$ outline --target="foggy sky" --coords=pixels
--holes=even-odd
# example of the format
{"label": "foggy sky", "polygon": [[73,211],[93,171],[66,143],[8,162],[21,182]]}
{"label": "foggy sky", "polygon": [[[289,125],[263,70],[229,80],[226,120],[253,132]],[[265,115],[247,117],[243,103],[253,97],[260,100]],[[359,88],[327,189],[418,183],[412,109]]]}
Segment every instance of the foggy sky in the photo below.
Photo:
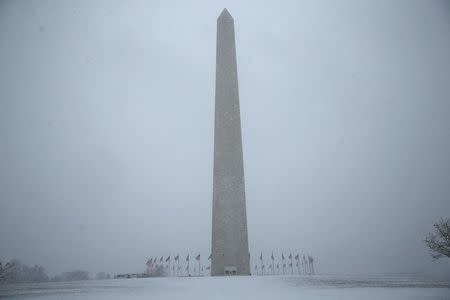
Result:
{"label": "foggy sky", "polygon": [[422,240],[438,217],[450,217],[450,7],[446,1],[245,1],[157,1],[1,1],[0,6],[0,260],[16,258],[30,264],[42,264],[52,273],[76,269],[113,272],[143,272],[147,257],[203,253],[205,259],[210,253],[212,193],[216,17],[226,6],[235,20],[250,251],[254,261],[257,255],[292,251],[315,255],[318,272],[345,273],[431,273],[449,269],[450,263],[444,260],[433,263]]}

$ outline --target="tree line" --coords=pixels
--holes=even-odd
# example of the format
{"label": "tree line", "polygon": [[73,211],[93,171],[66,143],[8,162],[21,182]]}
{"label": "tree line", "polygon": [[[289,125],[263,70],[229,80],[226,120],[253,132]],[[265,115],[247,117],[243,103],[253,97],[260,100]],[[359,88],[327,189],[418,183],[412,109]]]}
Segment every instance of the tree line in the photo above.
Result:
{"label": "tree line", "polygon": [[10,261],[5,263],[0,262],[0,283],[33,283],[55,281],[53,282],[66,281],[74,281],[96,279],[107,279],[111,278],[111,275],[103,272],[97,273],[95,277],[90,277],[89,271],[79,270],[69,271],[50,277],[44,267],[40,265],[29,266],[16,259]]}

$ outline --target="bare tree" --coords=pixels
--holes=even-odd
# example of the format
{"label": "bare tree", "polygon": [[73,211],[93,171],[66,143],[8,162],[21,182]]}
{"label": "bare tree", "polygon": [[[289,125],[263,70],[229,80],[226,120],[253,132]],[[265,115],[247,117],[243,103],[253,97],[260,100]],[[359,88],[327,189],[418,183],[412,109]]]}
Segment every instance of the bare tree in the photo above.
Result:
{"label": "bare tree", "polygon": [[450,218],[442,218],[433,225],[435,229],[435,233],[429,233],[424,241],[430,250],[431,255],[435,260],[445,256],[450,258]]}
{"label": "bare tree", "polygon": [[5,281],[7,278],[11,270],[14,266],[14,263],[8,262],[3,266],[1,262],[0,263],[0,282]]}

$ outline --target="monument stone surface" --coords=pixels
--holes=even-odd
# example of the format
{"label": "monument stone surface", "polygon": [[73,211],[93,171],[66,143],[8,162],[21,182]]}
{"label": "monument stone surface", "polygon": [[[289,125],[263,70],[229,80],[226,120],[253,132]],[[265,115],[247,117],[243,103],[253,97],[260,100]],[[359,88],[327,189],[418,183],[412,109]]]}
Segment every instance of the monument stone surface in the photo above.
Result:
{"label": "monument stone surface", "polygon": [[212,240],[212,252],[211,276],[230,275],[250,275],[250,259],[248,243],[243,158],[240,113],[235,41],[234,20],[225,8],[217,20],[216,76],[215,103],[214,159],[213,184]]}

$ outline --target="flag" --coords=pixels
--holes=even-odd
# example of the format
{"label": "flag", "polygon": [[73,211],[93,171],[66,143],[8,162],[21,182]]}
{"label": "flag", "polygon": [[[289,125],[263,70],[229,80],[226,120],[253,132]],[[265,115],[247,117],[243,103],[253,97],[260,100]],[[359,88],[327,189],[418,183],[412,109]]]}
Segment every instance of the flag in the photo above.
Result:
{"label": "flag", "polygon": [[271,259],[274,260],[274,256],[272,251]]}
{"label": "flag", "polygon": [[298,253],[295,257],[295,260],[299,260],[299,255]]}
{"label": "flag", "polygon": [[195,259],[198,261],[200,260],[200,254],[198,254]]}
{"label": "flag", "polygon": [[165,261],[166,262],[170,261],[170,257],[169,255]]}
{"label": "flag", "polygon": [[210,257],[209,255],[208,260],[211,260],[212,258],[212,254],[210,254]]}
{"label": "flag", "polygon": [[261,253],[260,258],[261,261],[263,259],[262,255],[262,251]]}
{"label": "flag", "polygon": [[179,254],[176,256],[175,256],[174,260],[177,261],[179,260]]}
{"label": "flag", "polygon": [[290,254],[289,257],[289,259],[292,259],[292,254]]}
{"label": "flag", "polygon": [[189,253],[186,258],[186,261],[189,261]]}
{"label": "flag", "polygon": [[282,260],[286,259],[285,258],[283,252],[282,255]]}

